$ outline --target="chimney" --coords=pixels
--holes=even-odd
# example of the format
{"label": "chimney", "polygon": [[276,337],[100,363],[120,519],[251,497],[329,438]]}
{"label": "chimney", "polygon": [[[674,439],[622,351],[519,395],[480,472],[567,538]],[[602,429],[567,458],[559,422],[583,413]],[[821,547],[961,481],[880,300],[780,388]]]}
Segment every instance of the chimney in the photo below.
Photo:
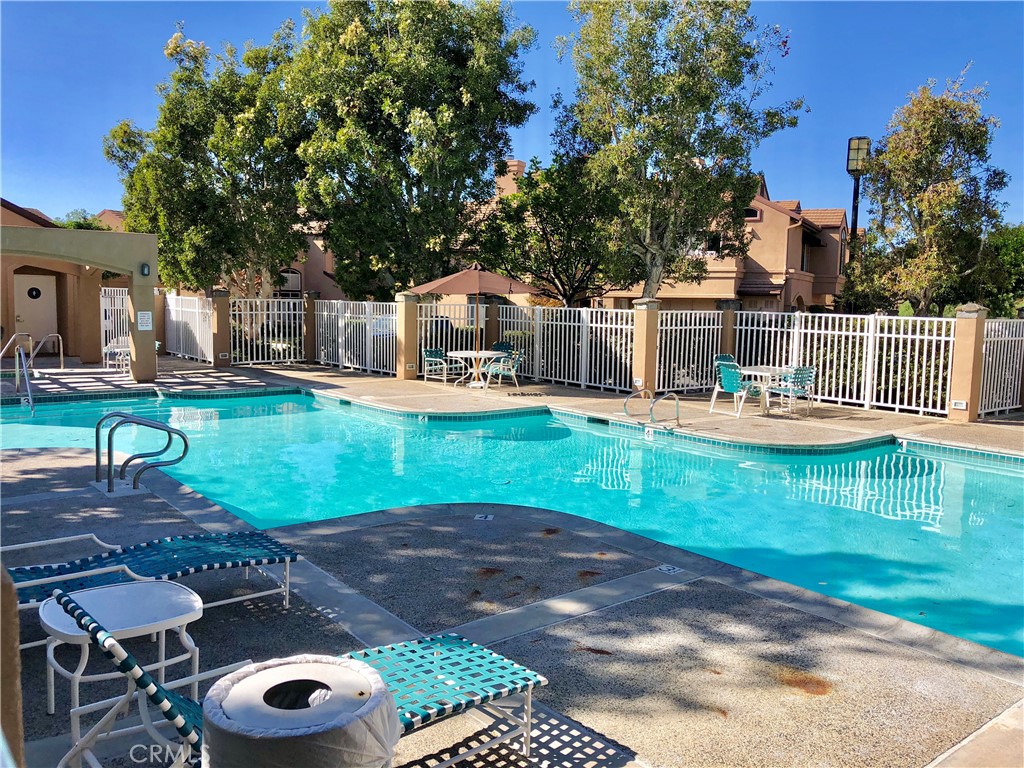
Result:
{"label": "chimney", "polygon": [[502,197],[508,195],[514,194],[518,192],[518,178],[524,175],[526,168],[526,164],[523,160],[509,159],[506,162],[508,170],[506,174],[496,178],[497,197]]}

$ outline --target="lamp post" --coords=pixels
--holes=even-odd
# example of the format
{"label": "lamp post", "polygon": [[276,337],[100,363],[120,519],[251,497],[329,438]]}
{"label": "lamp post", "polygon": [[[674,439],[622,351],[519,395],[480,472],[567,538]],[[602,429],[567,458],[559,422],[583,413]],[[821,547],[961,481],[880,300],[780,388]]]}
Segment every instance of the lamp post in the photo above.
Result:
{"label": "lamp post", "polygon": [[[870,151],[871,140],[867,137],[853,137],[848,140],[847,171],[854,178],[850,243],[850,249],[852,255],[856,243],[858,227],[858,214],[860,187],[860,178],[864,170]],[[857,256],[861,259],[861,255],[858,249]]]}

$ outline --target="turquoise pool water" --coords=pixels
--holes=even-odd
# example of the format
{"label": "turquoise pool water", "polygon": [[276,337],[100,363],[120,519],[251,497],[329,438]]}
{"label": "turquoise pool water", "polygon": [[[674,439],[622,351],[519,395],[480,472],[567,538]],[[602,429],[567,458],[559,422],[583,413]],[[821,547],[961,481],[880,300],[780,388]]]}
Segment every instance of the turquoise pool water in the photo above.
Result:
{"label": "turquoise pool water", "polygon": [[[187,460],[168,473],[262,529],[394,507],[444,502],[494,502],[537,506],[580,515],[1007,651],[1024,657],[1023,469],[1018,465],[936,458],[888,447],[835,455],[762,455],[707,448],[677,440],[645,439],[643,433],[546,414],[480,421],[421,422],[301,396],[209,400],[143,399],[38,406],[33,419],[21,408],[4,408],[0,447],[93,446],[93,426],[102,413],[122,409],[164,421],[187,432],[193,445]],[[126,452],[158,446],[160,439],[122,427],[115,447]]]}

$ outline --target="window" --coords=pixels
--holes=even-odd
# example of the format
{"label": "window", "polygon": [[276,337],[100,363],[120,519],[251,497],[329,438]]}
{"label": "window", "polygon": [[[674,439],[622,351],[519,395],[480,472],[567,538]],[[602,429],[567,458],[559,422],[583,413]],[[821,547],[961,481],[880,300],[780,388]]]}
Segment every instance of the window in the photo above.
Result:
{"label": "window", "polygon": [[841,267],[846,264],[847,258],[847,233],[845,229],[841,231],[840,237],[841,239],[840,245],[839,266]]}
{"label": "window", "polygon": [[744,219],[747,221],[761,221],[762,217],[762,211],[755,207],[749,207],[744,210]]}
{"label": "window", "polygon": [[809,266],[809,252],[810,246],[806,243],[802,244],[801,257],[801,271],[808,272],[810,271]]}
{"label": "window", "polygon": [[717,253],[721,251],[722,243],[722,237],[720,233],[712,233],[708,235],[706,243],[706,251]]}
{"label": "window", "polygon": [[282,284],[273,292],[276,298],[302,298],[302,276],[300,272],[294,269],[284,269],[280,274],[283,280]]}

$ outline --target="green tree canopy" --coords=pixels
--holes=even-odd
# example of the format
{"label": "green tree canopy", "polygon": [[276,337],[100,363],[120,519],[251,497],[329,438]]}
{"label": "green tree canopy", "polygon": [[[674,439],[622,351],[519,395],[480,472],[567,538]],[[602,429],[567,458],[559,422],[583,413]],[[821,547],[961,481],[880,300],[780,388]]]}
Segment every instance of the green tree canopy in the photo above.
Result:
{"label": "green tree canopy", "polygon": [[899,299],[909,301],[916,314],[926,314],[939,294],[963,295],[963,287],[989,269],[996,252],[986,246],[987,234],[999,223],[1004,205],[998,197],[1009,181],[1006,172],[989,164],[989,149],[999,120],[983,113],[982,103],[988,94],[983,86],[965,88],[966,68],[956,80],[948,82],[942,93],[936,93],[934,80],[911,95],[908,103],[895,111],[883,138],[874,147],[864,175],[864,193],[873,216],[872,229],[887,249],[884,271],[875,265],[871,271],[882,272]]}
{"label": "green tree canopy", "polygon": [[751,169],[750,153],[761,141],[781,129],[795,125],[803,101],[796,99],[772,107],[759,104],[769,87],[774,57],[788,53],[788,42],[777,26],[759,31],[745,0],[634,0],[573,0],[572,9],[582,26],[571,47],[578,78],[577,111],[583,135],[601,147],[593,157],[593,170],[613,183],[623,202],[622,229],[632,251],[646,266],[645,297],[654,297],[664,279],[699,282],[707,273],[706,246],[711,231],[721,235],[721,256],[746,254],[748,242],[743,213],[758,190],[759,178]]}
{"label": "green tree canopy", "polygon": [[234,292],[246,296],[266,295],[282,269],[307,249],[295,186],[303,169],[296,152],[301,136],[284,128],[280,116],[284,67],[290,60],[295,43],[292,23],[285,23],[267,47],[246,46],[240,58],[230,45],[215,57],[203,43],[186,39],[181,29],[169,40],[164,52],[175,66],[170,78],[157,89],[163,98],[154,129],[145,132],[126,120],[114,127],[104,142],[105,155],[119,168],[125,185],[124,206],[126,231],[155,233],[159,239],[159,269],[163,282],[202,290],[225,278]]}
{"label": "green tree canopy", "polygon": [[111,229],[92,214],[82,208],[78,208],[68,212],[64,217],[55,218],[53,222],[59,226],[70,229],[95,230],[105,231]]}
{"label": "green tree canopy", "polygon": [[642,279],[637,264],[614,233],[620,202],[613,187],[587,171],[588,158],[597,148],[580,136],[571,108],[563,108],[558,97],[553,108],[559,111],[552,164],[544,170],[537,159],[532,160],[529,171],[518,181],[518,193],[502,197],[483,229],[480,258],[489,266],[531,283],[540,289],[542,295],[570,306],[618,287],[626,287]]}
{"label": "green tree canopy", "polygon": [[510,151],[509,128],[523,125],[535,107],[524,96],[533,84],[522,81],[522,55],[535,40],[531,28],[514,26],[509,6],[496,0],[431,0],[427,2],[334,2],[327,12],[308,15],[308,35],[288,77],[295,122],[311,126],[311,135],[300,145],[299,154],[307,167],[299,188],[301,202],[324,227],[324,238],[335,257],[337,281],[351,297],[391,298],[395,291],[440,276],[454,268],[471,230],[481,221],[480,204],[492,197],[495,169],[504,172],[503,159]]}

